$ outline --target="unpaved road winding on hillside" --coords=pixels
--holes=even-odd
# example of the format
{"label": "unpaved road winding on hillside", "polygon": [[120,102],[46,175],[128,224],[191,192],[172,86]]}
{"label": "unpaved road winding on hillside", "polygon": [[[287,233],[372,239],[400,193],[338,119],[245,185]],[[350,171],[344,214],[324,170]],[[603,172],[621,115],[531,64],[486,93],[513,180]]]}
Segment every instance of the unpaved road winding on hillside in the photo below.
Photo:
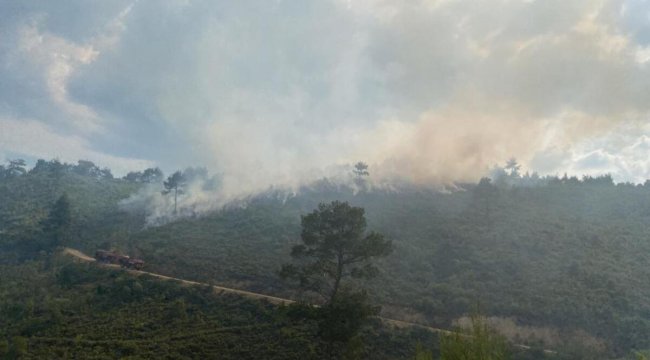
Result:
{"label": "unpaved road winding on hillside", "polygon": [[[224,287],[188,280],[173,277],[145,271],[130,269],[123,269],[126,271],[134,275],[147,275],[166,280],[172,280],[177,281],[183,284],[190,285],[211,286],[216,293],[234,293],[245,297],[264,300],[274,304],[290,304],[295,302],[294,300],[286,299],[273,296],[256,293],[238,289]],[[64,254],[72,256],[84,262],[95,262],[101,266],[112,268],[121,268],[120,265],[97,262],[96,259],[89,256],[76,249],[68,248],[63,249]]]}
{"label": "unpaved road winding on hillside", "polygon": [[[143,275],[147,275],[165,280],[173,280],[188,285],[211,286],[217,294],[230,293],[235,294],[249,298],[268,301],[270,303],[278,305],[295,303],[294,300],[267,295],[238,289],[230,288],[199,282],[172,277],[146,271],[130,269],[124,269],[124,271],[137,276]],[[399,328],[411,328],[411,327],[424,329],[435,333],[448,334],[453,333],[449,330],[432,327],[416,323],[393,319],[382,317],[377,317],[383,322]],[[94,262],[104,267],[121,269],[120,265],[97,262],[95,258],[89,256],[78,250],[71,248],[64,248],[63,253],[84,262]],[[531,349],[528,345],[512,344],[516,347],[523,349]],[[544,350],[544,352],[554,354],[557,352],[550,350]]]}

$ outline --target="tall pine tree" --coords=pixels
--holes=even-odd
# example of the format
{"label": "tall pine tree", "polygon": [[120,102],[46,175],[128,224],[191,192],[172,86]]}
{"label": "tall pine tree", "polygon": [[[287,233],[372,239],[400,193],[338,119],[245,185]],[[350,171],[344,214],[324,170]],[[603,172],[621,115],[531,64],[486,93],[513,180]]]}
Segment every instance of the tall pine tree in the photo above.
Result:
{"label": "tall pine tree", "polygon": [[45,233],[49,241],[49,247],[61,246],[66,244],[70,233],[70,229],[72,225],[72,218],[71,205],[67,195],[63,193],[53,205],[49,213],[49,215],[45,223]]}

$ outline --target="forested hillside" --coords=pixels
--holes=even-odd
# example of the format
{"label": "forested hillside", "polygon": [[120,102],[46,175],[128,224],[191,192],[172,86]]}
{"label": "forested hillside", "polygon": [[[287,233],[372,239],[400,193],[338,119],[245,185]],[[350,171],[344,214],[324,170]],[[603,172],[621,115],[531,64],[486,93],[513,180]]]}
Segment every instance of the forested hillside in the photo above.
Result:
{"label": "forested hillside", "polygon": [[[75,247],[91,253],[100,248],[112,248],[145,259],[147,271],[281,296],[300,298],[295,289],[279,277],[278,271],[300,239],[300,216],[316,208],[319,203],[338,199],[364,208],[370,229],[383,233],[394,244],[395,252],[379,261],[380,276],[368,284],[374,302],[383,306],[383,315],[449,328],[478,306],[510,340],[552,348],[569,358],[621,358],[650,346],[650,187],[613,183],[610,178],[548,178],[531,182],[516,174],[477,184],[457,184],[454,190],[445,192],[414,186],[401,186],[399,190],[342,185],[326,180],[304,187],[294,195],[273,191],[197,216],[180,218],[157,227],[145,227],[146,209],[125,211],[118,203],[146,186],[156,186],[161,179],[145,181],[137,177],[114,179],[108,171],[84,170],[83,163],[73,166],[47,161],[29,171],[5,173],[0,181],[0,245],[2,250],[3,276],[2,304],[19,297],[6,280],[16,276],[11,285],[41,277],[45,290],[55,278],[57,293],[41,294],[51,303],[61,302],[61,309],[87,281],[99,299],[86,301],[82,316],[93,316],[93,312],[123,313],[129,318],[126,327],[157,327],[127,313],[134,307],[162,306],[160,313],[173,310],[177,298],[192,299],[190,318],[234,326],[244,326],[246,322],[231,321],[211,313],[204,301],[179,289],[154,289],[162,298],[134,295],[144,288],[160,286],[148,279],[131,281],[119,275],[94,274],[91,280],[75,279],[71,274],[72,265],[52,264],[48,254],[54,250],[43,226],[51,215],[52,204],[65,193],[69,199],[73,219],[64,242],[55,245]],[[291,330],[268,325],[268,311],[246,302],[236,306],[226,300],[217,300],[216,308],[235,307],[245,317],[252,317],[260,327],[269,326],[273,329],[256,332],[259,336],[278,336],[274,346],[302,347],[285,336]],[[20,330],[21,335],[38,334],[42,339],[64,337],[68,330],[36,322],[33,330]],[[119,308],[103,303],[102,294],[125,295]],[[416,341],[403,341],[407,350],[388,356],[408,356]],[[23,314],[30,309],[17,309],[4,305],[3,314]],[[16,335],[17,328],[5,325],[4,333]],[[105,330],[93,329],[88,333],[97,334]],[[250,347],[259,340],[250,338]],[[75,347],[85,344],[81,338]]]}
{"label": "forested hillside", "polygon": [[387,314],[450,327],[451,320],[468,313],[479,302],[489,315],[515,319],[519,325],[554,328],[545,340],[561,347],[565,340],[608,349],[618,353],[650,347],[650,232],[647,226],[650,214],[650,189],[643,187],[557,183],[539,187],[497,189],[488,215],[484,202],[472,186],[449,195],[417,188],[395,192],[368,192],[305,190],[291,199],[259,198],[244,208],[225,210],[197,219],[183,220],[134,234],[129,243],[132,251],[142,255],[155,271],[206,281],[212,281],[269,293],[292,294],[274,274],[299,236],[299,215],[312,209],[320,200],[341,199],[366,209],[371,227],[394,239],[395,253],[382,262],[380,278],[375,281],[373,289]]}
{"label": "forested hillside", "polygon": [[71,210],[75,221],[66,242],[84,241],[113,236],[122,238],[135,229],[140,229],[142,220],[131,215],[127,216],[118,209],[118,201],[129,196],[140,187],[141,183],[114,179],[108,168],[101,170],[89,161],[81,161],[76,165],[64,164],[55,160],[47,162],[40,159],[33,168],[27,171],[24,164],[4,167],[0,167],[0,233],[3,250],[2,256],[9,260],[18,253],[18,257],[47,249],[46,240],[42,233],[43,224],[47,219],[51,206],[64,194],[68,197],[72,205]]}
{"label": "forested hillside", "polygon": [[[116,358],[143,359],[215,358],[222,359],[319,359],[325,357],[326,346],[317,336],[314,322],[293,320],[287,307],[279,308],[264,302],[248,300],[235,295],[216,295],[208,287],[188,287],[147,277],[135,277],[123,271],[102,269],[92,265],[74,263],[68,258],[56,256],[45,264],[41,261],[29,261],[19,265],[0,265],[0,312],[2,319],[0,330],[0,358],[38,359],[69,358],[92,359],[112,359]],[[418,343],[437,350],[436,338],[426,331],[414,329],[388,329],[375,320],[361,334],[364,343],[363,358],[394,359],[408,358],[413,354]]]}

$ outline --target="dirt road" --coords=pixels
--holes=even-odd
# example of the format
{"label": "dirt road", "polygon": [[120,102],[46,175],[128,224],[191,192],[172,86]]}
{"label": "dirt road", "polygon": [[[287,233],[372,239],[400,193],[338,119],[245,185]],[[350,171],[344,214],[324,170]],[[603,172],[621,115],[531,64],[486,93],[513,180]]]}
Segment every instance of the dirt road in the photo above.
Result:
{"label": "dirt road", "polygon": [[[212,286],[212,287],[216,293],[232,293],[251,298],[258,299],[263,299],[274,304],[287,304],[294,303],[294,300],[286,299],[273,296],[256,293],[243,290],[224,287],[193,281],[172,277],[146,271],[129,269],[124,270],[134,275],[147,275],[166,280],[172,280],[177,281],[183,284],[189,285]],[[120,266],[115,264],[102,263],[78,250],[70,248],[64,248],[63,253],[74,257],[85,262],[96,262],[101,266],[113,268],[120,268]]]}
{"label": "dirt road", "polygon": [[[147,275],[166,280],[173,280],[189,285],[212,286],[216,294],[229,293],[237,294],[246,297],[261,300],[265,300],[276,305],[285,304],[290,304],[296,302],[293,300],[237,289],[224,287],[172,277],[145,271],[129,269],[125,271],[137,276],[142,275]],[[452,333],[450,330],[432,327],[416,323],[381,317],[377,317],[383,322],[399,328],[407,328],[414,327],[424,329],[435,333],[448,334]],[[63,253],[74,257],[85,262],[95,262],[101,266],[113,268],[120,268],[120,265],[102,263],[78,250],[70,248],[64,248]],[[530,347],[526,345],[514,344],[515,347],[528,350]],[[550,350],[544,350],[544,352],[554,354],[557,352]]]}

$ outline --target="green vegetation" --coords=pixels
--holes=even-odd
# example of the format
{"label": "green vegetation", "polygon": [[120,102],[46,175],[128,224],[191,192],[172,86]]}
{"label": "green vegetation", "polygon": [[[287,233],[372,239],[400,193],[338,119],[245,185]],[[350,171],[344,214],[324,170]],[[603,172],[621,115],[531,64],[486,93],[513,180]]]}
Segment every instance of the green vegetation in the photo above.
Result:
{"label": "green vegetation", "polygon": [[342,280],[348,277],[359,279],[369,279],[375,276],[378,271],[370,261],[374,258],[386,256],[392,251],[392,245],[390,241],[386,241],[382,235],[374,232],[365,235],[366,227],[366,221],[363,208],[351,207],[348,203],[335,201],[329,204],[321,203],[317,210],[301,218],[302,228],[301,237],[303,244],[292,247],[291,256],[298,261],[299,265],[291,264],[284,265],[280,275],[286,278],[293,278],[299,280],[301,288],[319,293],[325,300],[327,304],[332,304],[336,299],[343,284]]}
{"label": "green vegetation", "polygon": [[307,307],[305,318],[316,320],[319,328],[319,337],[328,343],[328,354],[330,358],[358,358],[362,350],[363,343],[358,336],[359,331],[370,316],[379,315],[379,308],[370,304],[365,291],[352,287],[345,287],[344,278],[369,279],[378,272],[371,262],[371,259],[388,255],[392,250],[391,242],[384,240],[383,236],[374,232],[366,234],[366,221],[363,208],[352,207],[347,203],[335,201],[329,204],[321,203],[316,211],[301,217],[302,228],[301,237],[303,244],[294,246],[291,254],[299,263],[284,265],[281,271],[281,277],[299,279],[301,289],[317,292],[326,300],[320,307],[300,304],[299,307]]}
{"label": "green vegetation", "polygon": [[[107,359],[119,358],[142,359],[214,358],[225,359],[318,359],[327,355],[327,345],[318,339],[318,324],[312,321],[295,321],[288,315],[290,308],[278,308],[263,302],[247,300],[237,296],[216,294],[208,287],[189,287],[145,276],[136,277],[123,271],[98,268],[91,264],[77,264],[56,255],[49,264],[39,261],[29,261],[20,265],[0,266],[0,358],[42,359],[60,358]],[[426,342],[426,336],[408,331],[388,331],[376,323],[366,329],[360,339],[372,349],[372,358],[383,359],[403,358],[414,345],[415,338]],[[368,358],[370,352],[362,352],[362,358]]]}
{"label": "green vegetation", "polygon": [[29,172],[13,171],[14,176],[6,171],[0,171],[0,262],[13,262],[27,259],[43,251],[51,251],[55,243],[52,232],[48,232],[48,222],[55,220],[52,216],[58,216],[53,206],[65,193],[69,207],[69,215],[59,214],[70,218],[65,227],[65,243],[70,246],[94,251],[97,244],[128,238],[130,234],[142,228],[144,214],[120,212],[118,202],[141,189],[141,184],[113,178],[107,169],[102,170],[88,162],[80,161],[78,165],[63,164],[55,160],[48,162],[39,160]]}
{"label": "green vegetation", "polygon": [[[145,260],[148,271],[280,296],[296,297],[296,291],[276,274],[281,265],[291,261],[291,249],[300,243],[301,215],[308,214],[322,202],[339,200],[364,209],[369,229],[383,234],[393,245],[393,254],[376,260],[377,276],[364,284],[374,305],[381,305],[383,315],[452,329],[456,320],[472,312],[472,304],[480,300],[489,323],[512,341],[530,344],[535,350],[513,354],[513,358],[543,358],[542,347],[556,349],[560,358],[623,358],[650,348],[650,185],[613,184],[610,177],[587,178],[541,178],[509,169],[491,181],[484,180],[479,184],[457,184],[458,189],[447,193],[410,186],[385,190],[353,185],[349,187],[324,180],[304,188],[291,197],[282,192],[269,192],[249,199],[245,204],[232,205],[200,216],[185,218],[156,227],[144,227],[147,209],[124,209],[119,203],[149,185],[142,180],[114,179],[110,173],[84,163],[73,165],[42,161],[28,171],[18,162],[3,167],[0,176],[0,263],[4,264],[2,286],[13,287],[0,295],[4,310],[11,292],[19,291],[25,283],[41,284],[42,291],[35,290],[33,304],[58,298],[57,291],[49,285],[24,276],[29,271],[50,280],[55,267],[50,254],[55,253],[57,242],[49,242],[47,222],[56,211],[54,205],[65,193],[69,201],[70,222],[62,242],[91,254],[98,248],[113,248]],[[0,338],[0,350],[22,351],[25,337],[32,349],[31,334],[13,329]],[[414,355],[417,338],[398,351],[382,350],[386,358],[407,358]],[[58,284],[70,299],[87,290],[83,285],[68,287]],[[319,333],[317,321],[292,318],[295,323],[309,322],[312,336]],[[377,342],[365,340],[364,351],[374,351]],[[113,339],[125,339],[116,328]],[[431,343],[431,336],[419,334],[419,338]],[[24,270],[33,265],[37,270]]]}
{"label": "green vegetation", "polygon": [[466,331],[458,330],[451,333],[442,335],[440,339],[440,346],[441,360],[469,360],[473,359],[494,360],[504,360],[509,358],[508,346],[505,338],[495,333],[487,324],[485,319],[479,315],[472,315],[470,329]]}
{"label": "green vegetation", "polygon": [[66,194],[63,194],[53,205],[48,217],[43,224],[44,235],[52,239],[50,243],[44,247],[54,247],[64,245],[70,233],[70,229],[73,221],[71,211],[71,207],[70,202]]}
{"label": "green vegetation", "polygon": [[[510,351],[507,341],[504,337],[498,334],[488,326],[485,318],[475,313],[471,318],[471,323],[469,329],[457,329],[446,334],[440,335],[440,360],[472,360],[476,359],[489,360],[503,360],[511,358]],[[415,360],[433,360],[433,352],[424,348],[421,344],[417,344],[415,356]]]}
{"label": "green vegetation", "polygon": [[414,319],[443,327],[451,327],[453,320],[471,312],[472,304],[481,299],[487,315],[515,319],[518,325],[550,329],[550,335],[530,340],[533,345],[545,341],[547,347],[562,348],[566,342],[585,344],[584,348],[597,347],[618,354],[649,347],[650,245],[647,224],[650,219],[650,191],[647,187],[560,182],[535,187],[494,187],[489,222],[484,216],[484,207],[470,184],[467,190],[446,194],[420,189],[405,189],[399,192],[372,191],[355,194],[350,190],[331,190],[324,185],[314,190],[306,189],[294,198],[259,197],[243,208],[226,209],[200,218],[183,220],[135,234],[131,241],[155,271],[273,294],[292,296],[292,291],[273,274],[279,265],[289,260],[287,255],[300,237],[299,217],[323,201],[339,199],[366,209],[369,227],[380,232],[393,241],[395,252],[389,257],[378,261],[378,278],[368,284],[372,297],[384,306],[384,314],[391,317]]}

